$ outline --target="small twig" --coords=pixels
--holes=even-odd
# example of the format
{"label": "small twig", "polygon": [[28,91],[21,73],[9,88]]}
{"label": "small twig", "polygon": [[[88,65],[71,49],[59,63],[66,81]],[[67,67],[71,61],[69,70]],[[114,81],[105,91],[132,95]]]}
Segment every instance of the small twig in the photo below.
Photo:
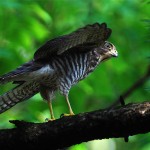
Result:
{"label": "small twig", "polygon": [[122,106],[126,105],[125,104],[124,98],[121,96],[120,96],[119,100]]}
{"label": "small twig", "polygon": [[125,137],[124,136],[124,141],[127,142],[129,141],[129,136]]}
{"label": "small twig", "polygon": [[[125,106],[125,104],[124,99],[121,95],[120,97],[119,101],[120,99],[121,106]],[[129,136],[125,136],[124,139],[125,142],[128,142],[129,140]]]}
{"label": "small twig", "polygon": [[[125,106],[125,102],[123,97],[121,95],[120,98],[120,102],[122,106]],[[129,140],[129,136],[125,136],[124,139],[125,142],[128,142]]]}
{"label": "small twig", "polygon": [[[126,91],[122,94],[121,94],[124,99],[125,99],[130,95],[138,88],[146,82],[150,76],[150,65],[149,65],[147,70],[144,76],[142,77],[138,80],[132,85],[131,85],[130,89],[129,87],[127,91]],[[110,107],[110,108],[116,106],[118,103],[119,105],[120,100],[120,96]]]}

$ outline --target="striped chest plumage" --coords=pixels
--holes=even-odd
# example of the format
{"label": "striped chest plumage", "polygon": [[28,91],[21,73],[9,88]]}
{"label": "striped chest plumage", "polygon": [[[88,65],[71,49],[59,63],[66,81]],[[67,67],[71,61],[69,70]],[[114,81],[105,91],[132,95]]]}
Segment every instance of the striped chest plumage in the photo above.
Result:
{"label": "striped chest plumage", "polygon": [[94,50],[89,53],[80,53],[66,54],[62,56],[58,57],[55,57],[50,65],[55,71],[55,76],[57,76],[57,86],[62,94],[66,95],[67,94],[68,94],[71,87],[71,86],[75,84],[86,77],[89,73],[93,71],[99,62],[100,60],[98,54]]}

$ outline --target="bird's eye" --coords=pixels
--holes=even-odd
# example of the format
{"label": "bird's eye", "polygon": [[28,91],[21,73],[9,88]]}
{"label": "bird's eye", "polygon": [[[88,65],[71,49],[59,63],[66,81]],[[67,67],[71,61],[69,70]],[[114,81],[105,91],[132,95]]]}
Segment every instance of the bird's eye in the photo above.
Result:
{"label": "bird's eye", "polygon": [[107,49],[111,49],[111,45],[108,43],[106,43],[105,46]]}

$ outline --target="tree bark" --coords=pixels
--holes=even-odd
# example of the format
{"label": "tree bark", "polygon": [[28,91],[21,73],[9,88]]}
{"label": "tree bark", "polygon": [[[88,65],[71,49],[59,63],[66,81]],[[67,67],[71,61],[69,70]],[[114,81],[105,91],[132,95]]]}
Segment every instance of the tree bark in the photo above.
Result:
{"label": "tree bark", "polygon": [[130,136],[143,133],[142,134],[146,133],[150,131],[150,102],[146,102],[137,104],[139,103],[130,104],[123,106],[90,112],[86,113],[82,113],[74,116],[63,117],[54,121],[42,123],[34,123],[22,121],[9,121],[15,124],[17,128],[9,129],[4,129],[0,130],[0,149],[15,149],[15,150],[23,148],[30,149],[46,149],[47,147],[51,150],[59,149],[71,146],[75,144],[78,144],[82,142],[86,142],[90,140],[99,139],[117,138],[121,137],[125,138],[125,141],[128,141],[128,136]]}

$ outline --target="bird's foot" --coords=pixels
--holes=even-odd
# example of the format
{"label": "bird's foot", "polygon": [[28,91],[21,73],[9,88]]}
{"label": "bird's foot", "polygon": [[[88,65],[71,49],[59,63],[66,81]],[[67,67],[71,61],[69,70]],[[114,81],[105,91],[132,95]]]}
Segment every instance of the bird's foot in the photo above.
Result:
{"label": "bird's foot", "polygon": [[54,118],[53,119],[49,119],[48,122],[57,120]]}
{"label": "bird's foot", "polygon": [[46,118],[45,121],[48,122],[55,121],[56,119],[55,118],[51,118],[51,119]]}
{"label": "bird's foot", "polygon": [[76,115],[73,113],[69,113],[71,114],[63,114],[59,117],[64,117]]}

